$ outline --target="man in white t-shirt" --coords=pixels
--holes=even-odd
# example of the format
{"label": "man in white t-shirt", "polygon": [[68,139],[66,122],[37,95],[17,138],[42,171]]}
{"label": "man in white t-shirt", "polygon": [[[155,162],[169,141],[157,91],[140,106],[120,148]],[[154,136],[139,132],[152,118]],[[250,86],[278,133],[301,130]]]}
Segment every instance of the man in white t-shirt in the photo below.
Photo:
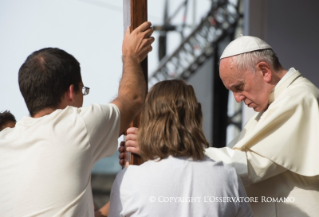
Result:
{"label": "man in white t-shirt", "polygon": [[123,74],[120,85],[118,96],[112,103],[103,105],[95,104],[82,108],[83,96],[89,93],[89,89],[83,85],[80,70],[80,64],[73,56],[58,48],[45,48],[31,54],[22,65],[19,71],[19,86],[31,116],[25,117],[17,123],[15,128],[7,128],[0,133],[0,216],[78,216],[93,217],[94,213],[90,178],[91,170],[96,162],[103,157],[110,156],[116,151],[118,136],[126,129],[133,118],[140,110],[144,100],[146,87],[140,63],[152,49],[151,45],[153,41],[151,23],[145,22],[131,33],[127,30],[123,43]]}

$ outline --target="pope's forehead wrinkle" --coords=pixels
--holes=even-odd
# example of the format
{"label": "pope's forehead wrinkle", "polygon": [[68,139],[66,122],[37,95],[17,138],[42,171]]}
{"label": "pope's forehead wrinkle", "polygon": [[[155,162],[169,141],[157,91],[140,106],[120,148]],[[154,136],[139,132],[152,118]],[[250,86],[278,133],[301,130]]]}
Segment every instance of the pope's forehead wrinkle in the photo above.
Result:
{"label": "pope's forehead wrinkle", "polygon": [[244,82],[245,81],[242,80],[238,81],[234,84],[230,85],[230,87],[234,87],[239,86],[244,84]]}
{"label": "pope's forehead wrinkle", "polygon": [[244,89],[245,83],[244,81],[238,81],[237,83],[233,84],[230,85],[228,89],[234,92],[241,91]]}

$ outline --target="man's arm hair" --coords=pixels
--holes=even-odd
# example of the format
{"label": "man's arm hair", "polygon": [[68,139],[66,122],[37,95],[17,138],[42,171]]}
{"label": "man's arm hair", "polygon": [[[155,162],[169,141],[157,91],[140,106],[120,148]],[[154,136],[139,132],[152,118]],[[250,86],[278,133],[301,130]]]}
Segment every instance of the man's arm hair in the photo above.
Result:
{"label": "man's arm hair", "polygon": [[119,134],[122,134],[126,129],[135,116],[136,116],[141,109],[144,102],[145,97],[146,93],[146,83],[140,63],[147,55],[152,49],[151,45],[154,41],[154,37],[150,37],[153,32],[153,28],[150,28],[151,24],[150,22],[145,22],[137,28],[131,33],[129,31],[129,27],[127,30],[124,37],[122,50],[123,56],[122,55],[123,65],[123,73],[119,88],[118,97],[112,102],[119,108],[121,115],[120,131]]}
{"label": "man's arm hair", "polygon": [[139,63],[130,58],[123,57],[123,67],[124,65],[123,74],[119,88],[119,93],[117,98],[112,102],[119,108],[121,116],[120,130],[119,134],[123,133],[129,125],[133,119],[138,113],[140,111],[144,101],[146,92],[146,84],[143,73],[142,69]]}

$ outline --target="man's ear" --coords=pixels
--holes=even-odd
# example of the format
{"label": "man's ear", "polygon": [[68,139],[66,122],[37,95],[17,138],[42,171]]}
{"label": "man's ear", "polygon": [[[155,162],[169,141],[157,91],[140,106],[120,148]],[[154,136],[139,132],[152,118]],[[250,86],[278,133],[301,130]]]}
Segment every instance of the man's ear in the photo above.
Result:
{"label": "man's ear", "polygon": [[271,81],[272,77],[272,71],[270,65],[268,63],[261,61],[263,62],[259,62],[256,67],[257,67],[257,71],[261,72],[262,76],[264,81],[268,83]]}
{"label": "man's ear", "polygon": [[74,86],[75,85],[71,84],[68,89],[65,93],[65,99],[66,99],[68,103],[70,103],[74,102]]}

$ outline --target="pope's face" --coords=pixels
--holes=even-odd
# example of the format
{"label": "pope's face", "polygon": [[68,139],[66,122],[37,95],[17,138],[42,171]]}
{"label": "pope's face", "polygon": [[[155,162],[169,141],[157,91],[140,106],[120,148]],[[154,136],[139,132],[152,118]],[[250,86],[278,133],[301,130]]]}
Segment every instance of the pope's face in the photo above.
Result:
{"label": "pope's face", "polygon": [[226,88],[230,90],[233,94],[235,99],[238,103],[242,101],[249,107],[254,109],[256,112],[260,112],[266,110],[268,106],[269,96],[269,92],[266,86],[266,82],[264,80],[261,71],[252,72],[247,70],[243,71],[238,71],[236,64],[233,62],[231,57],[221,59],[220,64],[220,77],[223,82]]}

